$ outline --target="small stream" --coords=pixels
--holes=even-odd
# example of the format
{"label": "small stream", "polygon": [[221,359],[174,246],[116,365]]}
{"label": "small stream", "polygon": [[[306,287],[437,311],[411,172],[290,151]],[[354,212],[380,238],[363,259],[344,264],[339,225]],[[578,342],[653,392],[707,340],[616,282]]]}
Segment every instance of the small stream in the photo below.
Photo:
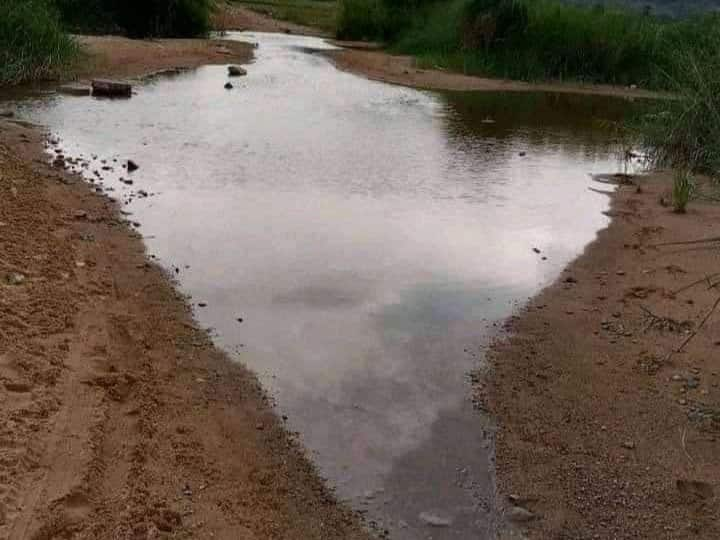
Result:
{"label": "small stream", "polygon": [[[145,236],[148,250],[177,275],[180,288],[192,296],[198,322],[214,329],[217,344],[257,372],[293,431],[297,430],[316,463],[339,496],[397,539],[491,539],[496,522],[491,419],[473,407],[469,371],[482,367],[482,349],[501,322],[558,275],[607,224],[608,198],[589,189],[597,186],[590,175],[622,170],[613,136],[602,121],[621,119],[631,104],[610,98],[541,94],[431,93],[374,82],[336,70],[318,50],[330,48],[321,39],[273,34],[235,34],[231,37],[259,43],[255,61],[231,91],[225,90],[226,66],[211,66],[143,83],[132,99],[122,101],[52,95],[16,102],[19,117],[47,125],[67,155],[89,159],[84,174],[121,203]],[[129,175],[119,164],[131,157],[141,168]]]}

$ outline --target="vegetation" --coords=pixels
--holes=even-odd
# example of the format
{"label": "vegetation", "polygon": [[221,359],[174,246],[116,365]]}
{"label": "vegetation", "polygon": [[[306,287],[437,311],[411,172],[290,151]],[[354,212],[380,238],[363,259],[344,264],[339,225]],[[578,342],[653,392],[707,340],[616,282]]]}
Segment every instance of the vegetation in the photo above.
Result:
{"label": "vegetation", "polygon": [[214,0],[55,0],[64,21],[69,28],[86,32],[105,31],[112,30],[124,33],[131,37],[163,36],[168,37],[188,37],[204,35],[210,31],[210,18],[214,5]]}
{"label": "vegetation", "polygon": [[707,45],[701,48],[679,47],[673,57],[673,66],[664,74],[677,98],[657,103],[654,110],[642,118],[639,129],[652,161],[655,165],[675,167],[684,170],[701,172],[720,178],[720,32],[703,33]]}
{"label": "vegetation", "polygon": [[694,190],[694,182],[690,173],[685,170],[678,170],[675,174],[673,182],[672,201],[675,212],[680,213],[685,213],[687,205],[691,197]]}
{"label": "vegetation", "polygon": [[63,32],[57,10],[47,0],[1,0],[0,5],[0,84],[15,84],[26,81],[50,78],[58,74],[73,60],[78,50],[77,44]]}
{"label": "vegetation", "polygon": [[672,66],[669,58],[679,43],[696,43],[698,32],[710,26],[720,28],[716,16],[679,21],[659,19],[643,13],[614,8],[580,6],[556,0],[341,0],[338,34],[341,38],[386,40],[395,51],[416,55],[424,66],[449,68],[461,72],[528,80],[554,79],[642,86],[646,88],[666,88],[668,81],[665,74]]}

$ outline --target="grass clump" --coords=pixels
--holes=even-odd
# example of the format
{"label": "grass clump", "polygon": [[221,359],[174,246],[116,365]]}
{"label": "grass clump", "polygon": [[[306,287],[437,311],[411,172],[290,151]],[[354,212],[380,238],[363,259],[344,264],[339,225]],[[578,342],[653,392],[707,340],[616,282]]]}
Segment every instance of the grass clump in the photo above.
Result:
{"label": "grass clump", "polygon": [[695,184],[691,174],[685,170],[677,170],[673,178],[672,201],[674,211],[678,213],[685,213],[687,205],[693,193]]}
{"label": "grass clump", "polygon": [[0,5],[0,85],[16,84],[29,81],[53,78],[62,73],[75,58],[79,50],[78,45],[63,30],[57,9],[48,0],[1,0]]}

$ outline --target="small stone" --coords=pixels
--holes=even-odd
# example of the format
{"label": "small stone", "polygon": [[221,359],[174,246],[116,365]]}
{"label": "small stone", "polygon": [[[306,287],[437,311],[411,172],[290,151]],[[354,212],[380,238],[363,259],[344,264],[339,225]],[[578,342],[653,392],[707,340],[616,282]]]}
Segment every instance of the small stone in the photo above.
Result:
{"label": "small stone", "polygon": [[88,215],[86,211],[82,210],[78,210],[74,212],[74,218],[79,220],[83,220],[87,218]]}
{"label": "small stone", "polygon": [[232,65],[228,67],[228,75],[232,77],[236,77],[243,76],[247,75],[247,71],[241,67]]}
{"label": "small stone", "polygon": [[506,516],[509,521],[517,523],[526,523],[535,519],[536,517],[533,513],[526,509],[518,506],[513,506],[507,511]]}
{"label": "small stone", "polygon": [[11,272],[6,275],[6,280],[8,284],[13,286],[22,285],[26,281],[26,277],[22,274],[17,272]]}
{"label": "small stone", "polygon": [[685,406],[683,405],[687,405],[687,400],[683,399],[679,399],[678,402],[679,404]]}
{"label": "small stone", "polygon": [[536,254],[540,254],[541,252],[541,250],[535,247],[534,246],[533,250]]}
{"label": "small stone", "polygon": [[632,441],[626,441],[622,443],[623,448],[634,450],[635,448],[636,447],[634,442]]}
{"label": "small stone", "polygon": [[263,423],[261,422],[260,422],[256,424],[256,429],[261,431],[264,430],[265,427]]}
{"label": "small stone", "polygon": [[619,276],[623,276],[626,275],[626,272],[622,270],[619,270],[615,273]]}
{"label": "small stone", "polygon": [[567,283],[574,284],[578,282],[577,279],[572,276],[569,276],[564,280],[566,284]]}
{"label": "small stone", "polygon": [[86,265],[87,264],[83,261],[76,261],[75,266],[78,268],[84,268]]}
{"label": "small stone", "polygon": [[517,154],[521,157],[525,157],[526,156],[526,152],[524,151],[522,151]]}
{"label": "small stone", "polygon": [[676,374],[672,376],[672,380],[677,382],[679,381],[683,381],[684,379],[681,375],[677,374]]}
{"label": "small stone", "polygon": [[138,165],[132,160],[128,160],[126,166],[128,172],[132,172],[138,169],[139,169],[139,165]]}
{"label": "small stone", "polygon": [[203,302],[199,302],[198,305],[198,307],[205,308],[203,307],[207,307],[207,303]]}
{"label": "small stone", "polygon": [[447,517],[441,516],[435,513],[431,512],[423,512],[419,514],[419,519],[424,523],[429,526],[434,527],[448,527],[452,525],[452,519]]}
{"label": "small stone", "polygon": [[230,90],[234,88],[232,84],[229,82],[227,82],[224,86],[224,87],[226,90]]}
{"label": "small stone", "polygon": [[698,379],[694,377],[689,377],[686,383],[686,386],[691,389],[693,389],[698,388],[700,383]]}

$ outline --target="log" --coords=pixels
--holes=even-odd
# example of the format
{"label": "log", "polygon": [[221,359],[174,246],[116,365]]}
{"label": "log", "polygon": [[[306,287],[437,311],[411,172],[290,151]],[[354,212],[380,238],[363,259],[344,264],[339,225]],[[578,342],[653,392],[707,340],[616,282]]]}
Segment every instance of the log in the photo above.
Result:
{"label": "log", "polygon": [[118,97],[132,97],[132,87],[129,83],[107,80],[92,80],[92,87],[93,95],[99,96]]}

